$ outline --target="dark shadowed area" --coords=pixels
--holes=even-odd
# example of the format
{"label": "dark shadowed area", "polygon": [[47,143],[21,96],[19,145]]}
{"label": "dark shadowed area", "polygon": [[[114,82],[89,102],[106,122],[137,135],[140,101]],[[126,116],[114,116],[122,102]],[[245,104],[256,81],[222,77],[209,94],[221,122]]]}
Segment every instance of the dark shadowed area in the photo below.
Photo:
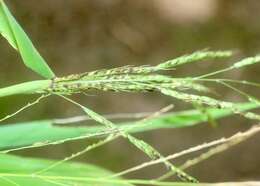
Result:
{"label": "dark shadowed area", "polygon": [[[254,0],[232,0],[228,1],[222,0],[111,0],[44,0],[39,1],[31,0],[5,0],[11,10],[55,73],[59,76],[105,68],[109,68],[127,65],[137,65],[156,64],[194,51],[208,48],[214,50],[233,50],[235,54],[231,59],[216,61],[209,61],[183,66],[171,72],[176,77],[182,77],[199,75],[222,68],[241,58],[258,54],[260,50],[260,26],[259,22],[260,12],[260,1]],[[260,136],[259,135],[221,154],[215,156],[187,170],[187,172],[204,182],[225,181],[260,180],[260,155],[259,144]],[[233,116],[219,121],[219,126],[213,127],[207,123],[190,128],[159,130],[135,135],[155,146],[162,154],[166,155],[174,153],[204,142],[231,135],[237,132],[246,130],[254,123],[239,116]],[[192,106],[157,93],[123,93],[98,92],[85,95],[75,95],[73,98],[99,113],[106,114],[148,112],[155,112],[170,104],[174,104],[174,111],[191,108]],[[119,139],[114,142],[83,155],[76,159],[77,161],[94,163],[116,172],[144,162],[149,159],[123,139]],[[0,38],[0,87],[41,78],[24,67],[19,56],[13,50],[3,38]],[[52,118],[61,118],[83,114],[81,110],[58,97],[53,96],[11,119],[7,122],[13,122]],[[21,151],[17,154],[39,157],[46,157],[56,159],[62,159],[82,149],[92,142],[88,139],[56,146]],[[13,112],[31,100],[34,96],[17,96],[0,99],[0,117]],[[256,65],[251,67],[226,73],[219,77],[242,79],[259,82],[260,66]],[[225,100],[238,101],[246,101],[238,93],[223,87],[213,85],[213,89],[217,93],[216,98]],[[125,176],[129,178],[154,178],[166,171],[164,166],[156,166]],[[240,86],[240,89],[254,96],[259,96],[260,91],[255,88]],[[174,162],[177,166],[185,160],[194,156],[187,156]]]}

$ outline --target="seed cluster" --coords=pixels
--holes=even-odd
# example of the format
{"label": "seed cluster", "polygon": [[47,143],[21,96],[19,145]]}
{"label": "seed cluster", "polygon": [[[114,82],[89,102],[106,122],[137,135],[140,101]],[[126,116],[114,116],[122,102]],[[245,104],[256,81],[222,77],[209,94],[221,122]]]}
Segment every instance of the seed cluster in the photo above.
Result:
{"label": "seed cluster", "polygon": [[163,75],[158,73],[163,71],[172,69],[177,66],[182,64],[194,62],[202,60],[216,59],[230,56],[232,52],[226,51],[218,51],[214,52],[210,51],[199,51],[191,54],[179,57],[154,66],[126,66],[117,68],[96,70],[97,71],[88,72],[80,74],[74,74],[67,76],[53,79],[50,87],[45,92],[64,95],[68,95],[78,93],[82,93],[93,90],[103,91],[126,92],[140,92],[157,91],[185,102],[193,103],[201,105],[205,105],[222,109],[231,109],[235,113],[240,114],[247,118],[260,120],[260,116],[253,113],[243,113],[236,109],[233,103],[221,101],[210,97],[186,93],[185,90],[193,90],[201,92],[210,92],[210,89],[203,85],[198,83],[197,79],[202,79],[211,75],[215,75],[222,72],[236,68],[241,68],[248,65],[257,63],[260,61],[260,57],[258,56],[247,58],[240,61],[225,69],[208,74],[198,78],[174,78],[170,76]]}
{"label": "seed cluster", "polygon": [[218,51],[214,52],[208,51],[199,51],[189,55],[181,56],[181,57],[171,60],[165,62],[155,66],[126,66],[117,68],[97,70],[80,74],[74,74],[67,76],[59,78],[55,78],[52,84],[47,91],[52,93],[67,94],[79,93],[90,90],[114,91],[119,92],[139,92],[154,91],[159,89],[157,88],[180,89],[192,89],[200,91],[209,91],[205,86],[197,84],[190,80],[183,80],[181,81],[171,77],[157,74],[158,71],[161,71],[173,69],[174,67],[182,64],[194,62],[207,59],[213,59],[227,57],[232,54],[228,51]]}

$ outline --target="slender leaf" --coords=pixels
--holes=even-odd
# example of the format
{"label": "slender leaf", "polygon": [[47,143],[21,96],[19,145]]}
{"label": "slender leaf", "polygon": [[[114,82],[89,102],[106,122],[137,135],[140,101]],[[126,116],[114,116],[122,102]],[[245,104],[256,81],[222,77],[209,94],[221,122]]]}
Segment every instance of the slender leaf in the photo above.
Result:
{"label": "slender leaf", "polygon": [[[54,161],[42,159],[38,159],[26,158],[9,155],[0,155],[0,186],[13,186],[16,184],[20,186],[53,186],[62,185],[70,186],[74,185],[87,186],[91,186],[99,184],[103,186],[119,186],[123,185],[126,186],[130,186],[130,184],[120,184],[106,183],[102,183],[102,179],[99,179],[99,177],[106,177],[112,174],[111,172],[99,167],[92,165],[88,164],[72,163],[64,163],[60,165],[49,170],[43,174],[37,175],[35,173],[53,164]],[[96,183],[93,181],[87,181],[75,180],[78,178],[88,178],[91,180],[95,180],[100,181]],[[76,179],[71,180],[68,178],[72,178],[72,177]]]}
{"label": "slender leaf", "polygon": [[[108,129],[102,126],[83,127],[75,126],[65,127],[67,126],[55,124],[55,120],[44,120],[42,121],[36,121],[21,123],[6,125],[2,125],[0,128],[0,150],[6,150],[16,148],[29,146],[33,145],[38,146],[43,146],[54,142],[59,143],[77,138],[84,137],[92,137],[98,135],[98,136]],[[141,132],[164,128],[172,128],[187,127],[199,124],[199,123],[207,121],[208,117],[206,116],[210,115],[212,119],[219,119],[233,114],[229,109],[215,109],[209,108],[206,115],[197,110],[191,110],[173,113],[166,114],[155,118],[140,122],[135,122],[123,123],[119,124],[119,128],[122,129],[127,130],[131,133],[136,132]],[[252,103],[246,103],[242,104],[237,105],[240,111],[244,111],[256,108],[260,106]],[[12,135],[5,135],[7,134],[14,134]]]}
{"label": "slender leaf", "polygon": [[77,186],[133,186],[132,184],[140,185],[144,185],[171,186],[231,186],[235,185],[238,186],[242,186],[246,185],[255,186],[259,185],[259,182],[234,182],[212,183],[195,183],[173,182],[163,182],[154,180],[132,179],[111,179],[107,178],[113,173],[102,168],[92,165],[88,164],[74,163],[64,163],[54,168],[49,170],[43,174],[37,174],[37,172],[53,164],[54,161],[44,159],[26,158],[10,155],[0,155],[0,185],[3,186]]}
{"label": "slender leaf", "polygon": [[51,79],[52,78],[56,76],[54,74],[47,64],[33,45],[29,38],[15,19],[12,15],[10,11],[8,9],[3,0],[0,0],[0,33],[7,39],[11,46],[17,50],[20,54],[26,66],[45,78]]}

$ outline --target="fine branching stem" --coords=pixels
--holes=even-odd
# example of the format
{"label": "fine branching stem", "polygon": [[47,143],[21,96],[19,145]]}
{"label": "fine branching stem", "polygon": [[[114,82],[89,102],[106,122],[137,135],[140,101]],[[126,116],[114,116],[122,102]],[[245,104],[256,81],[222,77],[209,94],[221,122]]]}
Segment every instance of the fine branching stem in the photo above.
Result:
{"label": "fine branching stem", "polygon": [[39,103],[42,99],[48,97],[49,95],[48,93],[47,95],[43,95],[38,98],[32,102],[30,102],[15,112],[6,116],[5,117],[0,119],[0,122],[2,122],[15,116],[28,108],[30,108],[30,107],[35,105]]}
{"label": "fine branching stem", "polygon": [[[153,147],[142,140],[140,140],[135,137],[131,135],[125,131],[119,129],[118,132],[121,136],[127,139],[135,146],[142,151],[152,159],[164,158],[163,157],[156,149],[153,148]],[[116,129],[118,129],[118,127],[113,123],[100,115],[96,113],[84,106],[62,95],[57,95],[72,103],[78,106],[92,118],[98,122],[104,125],[109,128]],[[179,177],[185,181],[193,182],[197,182],[197,180],[184,172],[180,170],[171,163],[169,161],[165,160],[164,163],[167,167],[169,167],[171,171],[176,173],[178,177]]]}
{"label": "fine branching stem", "polygon": [[[225,142],[218,144],[217,145],[217,146],[211,148],[206,152],[192,159],[188,160],[181,166],[180,166],[182,170],[186,169],[199,163],[209,158],[226,150],[246,140],[251,137],[260,132],[260,128],[259,124],[255,126],[254,126],[250,129],[244,132],[239,132],[231,137],[226,139],[225,138]],[[157,179],[161,181],[166,179],[174,175],[174,173],[170,172],[169,172]]]}

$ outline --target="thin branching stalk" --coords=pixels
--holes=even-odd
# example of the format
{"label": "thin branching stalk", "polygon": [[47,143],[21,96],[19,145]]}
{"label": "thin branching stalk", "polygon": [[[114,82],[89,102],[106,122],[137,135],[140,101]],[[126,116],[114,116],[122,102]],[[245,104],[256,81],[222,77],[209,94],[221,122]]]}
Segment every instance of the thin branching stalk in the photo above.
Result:
{"label": "thin branching stalk", "polygon": [[[220,144],[215,147],[210,148],[207,152],[203,153],[197,157],[194,158],[186,161],[182,166],[180,166],[182,170],[184,170],[201,162],[205,160],[230,148],[246,140],[251,137],[260,132],[260,129],[259,124],[255,126],[245,132],[239,132],[231,137],[225,140],[226,141],[222,144]],[[170,172],[167,173],[156,180],[164,180],[174,175],[174,173]]]}
{"label": "thin branching stalk", "polygon": [[[228,147],[232,147],[228,145],[231,144],[237,144],[253,136],[259,132],[260,132],[260,128],[259,126],[255,126],[250,129],[244,132],[239,132],[228,138],[223,138],[206,143],[196,146],[190,148],[174,154],[167,156],[163,159],[159,159],[146,162],[131,168],[125,170],[108,177],[108,178],[112,178],[122,176],[126,174],[128,174],[132,172],[137,171],[150,166],[161,163],[166,160],[170,160],[175,159],[188,154],[196,152],[215,146],[219,145],[220,147],[223,143],[223,146],[225,146],[225,149],[223,149],[223,151],[227,149]],[[175,174],[171,172],[170,172],[166,174],[173,175]]]}

